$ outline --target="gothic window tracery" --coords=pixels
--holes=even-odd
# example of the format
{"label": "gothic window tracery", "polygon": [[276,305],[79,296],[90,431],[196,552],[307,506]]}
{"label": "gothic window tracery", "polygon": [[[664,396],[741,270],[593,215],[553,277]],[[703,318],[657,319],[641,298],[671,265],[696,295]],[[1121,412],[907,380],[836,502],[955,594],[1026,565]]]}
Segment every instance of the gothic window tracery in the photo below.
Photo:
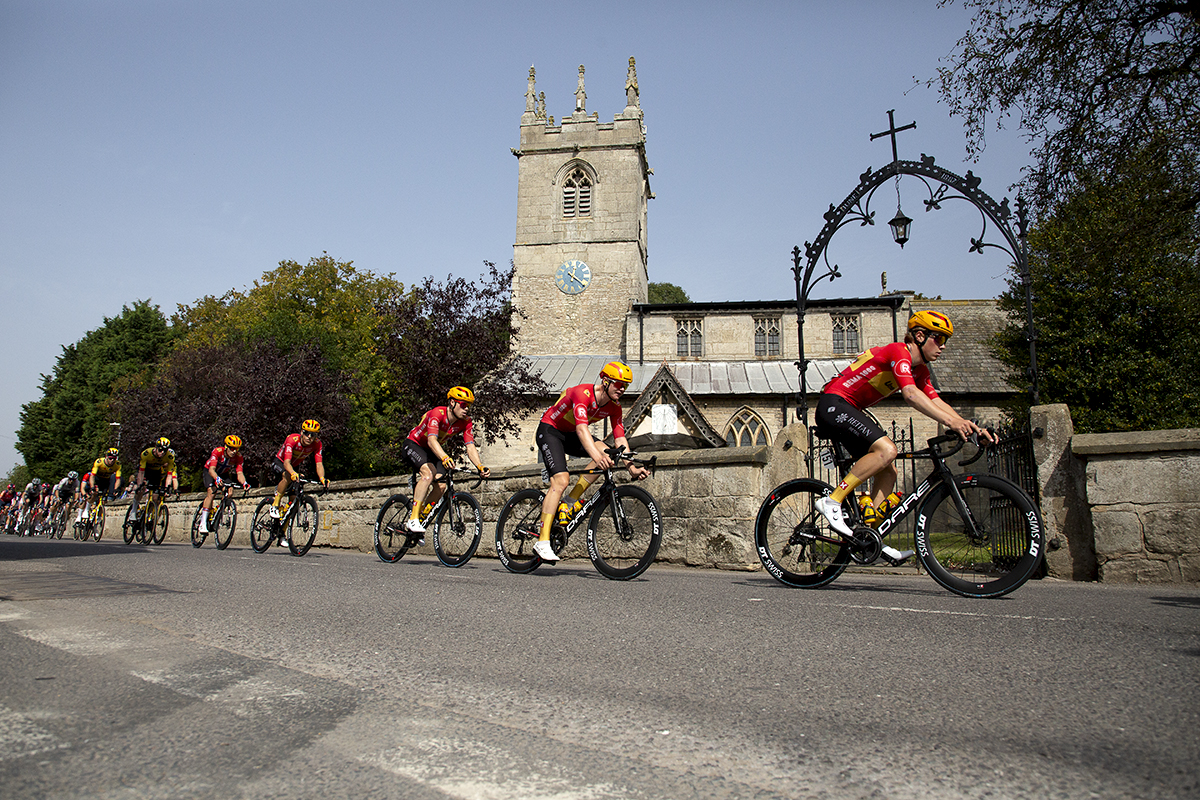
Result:
{"label": "gothic window tracery", "polygon": [[781,355],[780,342],[779,320],[775,318],[754,318],[755,332],[755,357],[769,357]]}
{"label": "gothic window tracery", "polygon": [[563,192],[562,199],[563,216],[567,218],[590,217],[592,208],[592,180],[583,169],[576,167],[563,182]]}
{"label": "gothic window tracery", "polygon": [[703,324],[701,319],[678,319],[677,324],[677,357],[699,357],[703,355]]}
{"label": "gothic window tracery", "polygon": [[742,407],[733,417],[728,424],[725,437],[728,446],[753,446],[770,444],[768,428],[759,415],[749,408]]}
{"label": "gothic window tracery", "polygon": [[856,314],[844,315],[832,314],[831,318],[832,322],[832,349],[835,354],[856,354],[861,351],[860,342],[860,316]]}

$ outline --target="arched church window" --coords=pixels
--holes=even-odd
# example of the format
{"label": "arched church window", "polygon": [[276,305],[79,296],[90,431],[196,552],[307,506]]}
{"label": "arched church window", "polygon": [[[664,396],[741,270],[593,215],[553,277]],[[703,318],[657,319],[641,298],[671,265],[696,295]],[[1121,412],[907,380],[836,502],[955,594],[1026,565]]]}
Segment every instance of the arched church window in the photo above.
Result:
{"label": "arched church window", "polygon": [[752,409],[744,408],[736,413],[729,423],[726,433],[726,441],[729,446],[754,446],[770,444],[768,428],[761,418]]}
{"label": "arched church window", "polygon": [[582,168],[575,168],[563,182],[563,216],[568,218],[579,217],[590,217],[592,197],[592,181]]}

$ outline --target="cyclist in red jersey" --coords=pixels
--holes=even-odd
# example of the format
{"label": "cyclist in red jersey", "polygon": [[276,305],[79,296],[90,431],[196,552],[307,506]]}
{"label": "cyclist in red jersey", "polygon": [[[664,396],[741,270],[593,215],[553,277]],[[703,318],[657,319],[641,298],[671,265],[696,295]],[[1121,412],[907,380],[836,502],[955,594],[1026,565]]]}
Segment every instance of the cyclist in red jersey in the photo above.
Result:
{"label": "cyclist in red jersey", "polygon": [[448,405],[435,408],[424,414],[419,424],[409,434],[402,446],[402,457],[418,473],[409,520],[406,524],[406,530],[424,535],[425,529],[420,520],[427,507],[437,503],[444,491],[443,484],[434,482],[436,477],[441,477],[455,464],[443,447],[453,436],[461,433],[469,460],[484,478],[490,477],[490,471],[482,464],[474,441],[472,420],[468,413],[475,398],[470,388],[456,385],[447,392]]}
{"label": "cyclist in red jersey", "polygon": [[[995,441],[989,432],[961,416],[940,398],[930,379],[929,365],[939,357],[954,330],[949,318],[938,312],[928,310],[916,313],[908,320],[908,331],[903,341],[868,349],[824,387],[816,405],[815,420],[818,433],[843,445],[857,460],[832,494],[817,501],[817,507],[836,531],[847,536],[852,535],[842,510],[842,502],[860,485],[873,477],[872,507],[879,507],[894,489],[898,477],[894,462],[898,452],[896,445],[864,410],[899,390],[908,405],[952,430],[964,439],[972,433],[979,433],[990,441]],[[899,563],[912,555],[912,551],[901,551],[884,546],[884,556],[894,563]]]}
{"label": "cyclist in red jersey", "polygon": [[[591,460],[586,469],[608,469],[615,463],[604,451],[604,445],[592,436],[588,425],[603,419],[611,420],[615,446],[628,449],[619,400],[632,381],[632,370],[622,362],[614,361],[604,365],[596,384],[583,384],[567,389],[543,415],[537,429],[536,443],[551,480],[542,505],[540,537],[533,550],[543,560],[552,562],[559,560],[550,543],[550,533],[556,512],[561,512],[560,524],[565,524],[581,506],[580,498],[592,481],[589,475],[581,475],[569,494],[570,506],[559,508],[569,481],[567,456],[587,457]],[[628,469],[632,478],[642,480],[650,473],[644,468],[630,463]]]}
{"label": "cyclist in red jersey", "polygon": [[221,489],[231,476],[231,472],[236,474],[237,483],[248,491],[249,485],[245,478],[243,467],[243,456],[239,453],[243,443],[240,437],[235,434],[231,434],[224,438],[223,446],[215,448],[204,465],[203,484],[207,490],[200,515],[199,532],[206,534],[210,533],[207,524],[214,500],[215,491]]}
{"label": "cyclist in red jersey", "polygon": [[[298,469],[311,455],[319,481],[324,486],[328,486],[323,464],[323,448],[322,441],[315,437],[322,425],[314,418],[303,421],[301,433],[289,435],[275,457],[273,467],[275,473],[279,480],[269,512],[272,518],[280,518],[279,504],[283,495],[292,482],[299,479]],[[280,538],[280,546],[287,546],[286,539]]]}

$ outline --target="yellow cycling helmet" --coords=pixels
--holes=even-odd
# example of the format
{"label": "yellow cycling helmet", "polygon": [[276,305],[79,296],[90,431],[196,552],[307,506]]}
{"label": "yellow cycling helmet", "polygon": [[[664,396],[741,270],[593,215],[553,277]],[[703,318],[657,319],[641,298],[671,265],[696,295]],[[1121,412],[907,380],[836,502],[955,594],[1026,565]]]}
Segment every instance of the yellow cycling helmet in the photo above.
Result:
{"label": "yellow cycling helmet", "polygon": [[115,447],[111,447],[106,451],[106,456],[113,457],[119,457],[120,453],[119,449]]}
{"label": "yellow cycling helmet", "polygon": [[227,448],[239,449],[243,445],[241,438],[233,433],[225,437],[224,443]]}
{"label": "yellow cycling helmet", "polygon": [[923,329],[931,332],[943,334],[947,338],[953,335],[953,326],[951,320],[945,315],[930,309],[913,314],[908,321],[908,329],[911,331],[915,329]]}
{"label": "yellow cycling helmet", "polygon": [[164,450],[168,449],[170,446],[170,441],[166,436],[157,438],[155,443],[155,447]]}
{"label": "yellow cycling helmet", "polygon": [[314,419],[309,419],[304,421],[301,427],[303,431],[315,434],[321,430],[321,423]]}
{"label": "yellow cycling helmet", "polygon": [[455,386],[448,391],[447,398],[457,400],[463,403],[470,404],[474,402],[475,398],[471,389],[463,386]]}
{"label": "yellow cycling helmet", "polygon": [[602,376],[627,384],[632,383],[633,376],[631,368],[622,362],[618,361],[612,361],[605,365],[600,372]]}

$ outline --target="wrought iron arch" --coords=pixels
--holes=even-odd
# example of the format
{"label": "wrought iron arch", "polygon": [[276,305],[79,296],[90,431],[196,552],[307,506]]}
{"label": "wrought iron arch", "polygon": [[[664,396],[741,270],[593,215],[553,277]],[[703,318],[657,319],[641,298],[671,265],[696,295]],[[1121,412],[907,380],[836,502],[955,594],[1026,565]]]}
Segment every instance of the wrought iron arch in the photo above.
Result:
{"label": "wrought iron arch", "polygon": [[[825,224],[813,242],[805,242],[804,256],[808,261],[802,268],[800,247],[793,248],[793,269],[797,286],[798,331],[801,360],[796,363],[800,371],[800,415],[807,425],[807,390],[806,373],[809,360],[804,356],[803,323],[808,294],[814,284],[826,278],[830,280],[841,276],[838,265],[829,263],[827,248],[832,237],[845,226],[857,222],[860,226],[875,225],[875,212],[870,208],[875,192],[890,179],[905,175],[916,177],[926,189],[929,198],[922,200],[927,210],[940,210],[943,201],[963,200],[975,206],[981,214],[982,227],[978,237],[971,237],[969,252],[981,253],[988,248],[1000,249],[1012,258],[1024,288],[1027,316],[1026,334],[1030,353],[1030,396],[1034,404],[1039,403],[1036,355],[1036,335],[1033,319],[1032,294],[1027,255],[1027,223],[1025,203],[1019,195],[1016,201],[1017,234],[1009,227],[1014,215],[1006,197],[999,203],[979,188],[981,180],[969,170],[964,177],[936,165],[934,157],[922,154],[920,161],[895,160],[874,172],[869,168],[860,175],[859,184],[838,206],[831,205],[824,215]],[[1003,242],[988,242],[989,221],[999,233]],[[826,271],[813,280],[812,275],[820,263]]]}

